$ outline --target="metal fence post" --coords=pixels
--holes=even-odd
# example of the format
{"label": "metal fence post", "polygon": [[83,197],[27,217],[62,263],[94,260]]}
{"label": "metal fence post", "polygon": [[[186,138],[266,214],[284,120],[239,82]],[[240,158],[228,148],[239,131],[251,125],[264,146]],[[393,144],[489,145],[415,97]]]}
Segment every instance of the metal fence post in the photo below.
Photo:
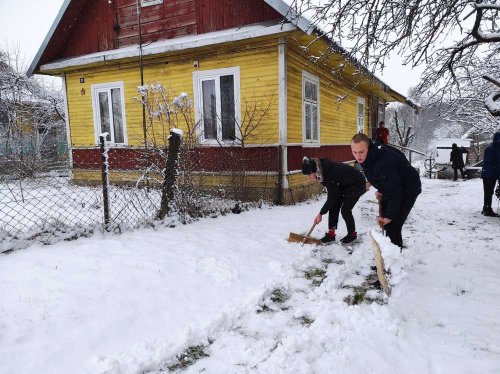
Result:
{"label": "metal fence post", "polygon": [[105,229],[108,230],[109,222],[109,172],[108,151],[105,147],[105,138],[107,134],[102,134],[99,136],[100,142],[101,164],[101,170],[103,193],[103,201],[104,217],[104,221]]}

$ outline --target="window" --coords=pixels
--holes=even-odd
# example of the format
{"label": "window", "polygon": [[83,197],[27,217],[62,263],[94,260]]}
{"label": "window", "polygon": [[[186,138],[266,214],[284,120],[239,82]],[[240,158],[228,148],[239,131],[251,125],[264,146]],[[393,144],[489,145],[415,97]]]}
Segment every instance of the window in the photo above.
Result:
{"label": "window", "polygon": [[162,4],[163,2],[163,0],[141,0],[141,7],[151,6],[153,5]]}
{"label": "window", "polygon": [[361,97],[357,97],[357,129],[358,133],[364,133],[364,129],[365,109],[365,99]]}
{"label": "window", "polygon": [[112,82],[114,83],[99,84],[91,86],[94,118],[96,145],[99,141],[99,134],[107,132],[106,140],[112,143],[119,144],[127,144],[123,87],[123,82]]}
{"label": "window", "polygon": [[237,125],[239,118],[239,67],[197,72],[193,73],[195,100],[195,108],[196,122],[200,124],[199,131],[201,141],[208,143],[228,142],[236,140],[238,130]]}
{"label": "window", "polygon": [[378,121],[377,126],[381,121],[385,121],[385,104],[383,102],[379,102],[378,107]]}
{"label": "window", "polygon": [[319,78],[303,71],[302,87],[303,107],[303,139],[304,143],[315,143],[319,142]]}

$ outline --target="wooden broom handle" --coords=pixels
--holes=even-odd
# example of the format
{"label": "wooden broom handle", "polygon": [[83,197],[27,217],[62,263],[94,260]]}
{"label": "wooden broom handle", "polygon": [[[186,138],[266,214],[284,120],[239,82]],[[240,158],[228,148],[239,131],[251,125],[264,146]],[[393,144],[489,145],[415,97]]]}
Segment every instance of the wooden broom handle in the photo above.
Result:
{"label": "wooden broom handle", "polygon": [[317,224],[315,221],[306,235],[306,237],[310,238],[309,237],[310,235],[316,226]]}
{"label": "wooden broom handle", "polygon": [[[378,200],[379,216],[380,218],[382,215],[382,195],[381,197],[376,200]],[[382,234],[384,234],[384,225],[381,223],[379,223],[379,225],[382,231]]]}

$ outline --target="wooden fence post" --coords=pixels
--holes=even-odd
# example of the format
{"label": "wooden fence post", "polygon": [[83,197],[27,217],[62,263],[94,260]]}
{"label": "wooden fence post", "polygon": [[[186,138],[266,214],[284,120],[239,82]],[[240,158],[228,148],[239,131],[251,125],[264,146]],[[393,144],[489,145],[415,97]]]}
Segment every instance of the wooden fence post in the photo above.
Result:
{"label": "wooden fence post", "polygon": [[162,219],[169,213],[171,208],[170,203],[174,197],[174,188],[178,172],[178,163],[180,146],[182,138],[182,132],[171,130],[170,132],[168,154],[164,174],[164,180],[162,184],[162,193],[160,209],[157,215],[157,219]]}

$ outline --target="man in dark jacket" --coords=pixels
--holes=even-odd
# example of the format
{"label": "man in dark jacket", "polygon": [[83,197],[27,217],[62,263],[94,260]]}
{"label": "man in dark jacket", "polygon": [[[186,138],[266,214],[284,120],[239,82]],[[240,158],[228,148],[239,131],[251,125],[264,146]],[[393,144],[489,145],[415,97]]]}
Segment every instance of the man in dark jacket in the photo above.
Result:
{"label": "man in dark jacket", "polygon": [[462,154],[467,153],[469,152],[464,148],[462,147],[459,148],[456,143],[452,143],[452,149],[450,155],[450,162],[452,163],[452,167],[454,170],[454,181],[457,181],[458,177],[457,169],[458,171],[459,169],[463,180],[466,180],[463,169],[465,165],[463,159]]}
{"label": "man in dark jacket", "polygon": [[329,213],[328,226],[329,230],[321,240],[324,244],[332,242],[335,240],[339,214],[341,213],[347,227],[347,235],[339,241],[343,243],[349,243],[355,240],[357,237],[354,218],[352,214],[352,209],[361,196],[366,192],[366,181],[361,172],[348,165],[325,158],[315,159],[304,157],[302,163],[302,172],[311,180],[317,180],[327,188],[327,200],[314,220],[317,225],[322,219],[322,215]]}
{"label": "man in dark jacket", "polygon": [[492,197],[496,182],[498,181],[497,195],[500,199],[500,132],[495,132],[493,139],[493,143],[491,144],[485,149],[484,154],[481,176],[483,180],[484,202],[482,213],[483,215],[493,217],[500,217],[492,209]]}
{"label": "man in dark jacket", "polygon": [[351,150],[357,162],[361,164],[366,178],[377,190],[376,197],[382,201],[382,211],[377,220],[379,224],[384,226],[387,234],[393,244],[403,247],[402,232],[402,227],[421,191],[421,181],[418,173],[407,160],[403,153],[393,147],[381,145],[376,145],[364,134],[356,134],[351,140]]}

